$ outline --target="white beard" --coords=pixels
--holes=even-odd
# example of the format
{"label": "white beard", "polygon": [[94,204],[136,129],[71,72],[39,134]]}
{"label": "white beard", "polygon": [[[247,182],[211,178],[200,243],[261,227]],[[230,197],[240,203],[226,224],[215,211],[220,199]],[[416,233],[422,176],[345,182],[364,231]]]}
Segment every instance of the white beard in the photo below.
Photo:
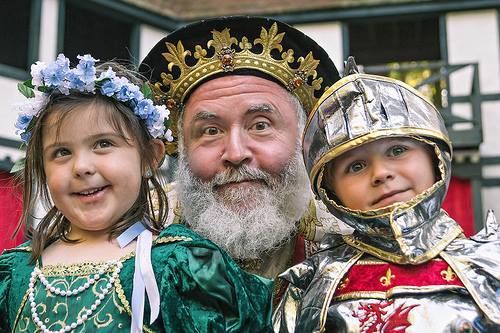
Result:
{"label": "white beard", "polygon": [[[244,165],[235,169],[230,169],[215,175],[210,182],[202,182],[193,175],[186,161],[185,155],[181,152],[176,176],[178,187],[178,197],[181,204],[184,219],[191,229],[222,247],[235,259],[256,259],[285,243],[296,233],[296,223],[304,213],[308,206],[310,198],[309,183],[298,145],[294,155],[278,176],[273,176],[258,169],[254,169]],[[254,180],[245,186],[225,187],[221,185],[233,182],[239,182],[245,180]]]}

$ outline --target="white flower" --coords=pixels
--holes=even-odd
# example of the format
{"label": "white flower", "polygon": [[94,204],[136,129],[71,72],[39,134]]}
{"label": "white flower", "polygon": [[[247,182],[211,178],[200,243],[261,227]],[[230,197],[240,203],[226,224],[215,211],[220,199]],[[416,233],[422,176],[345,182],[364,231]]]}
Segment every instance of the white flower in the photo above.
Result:
{"label": "white flower", "polygon": [[148,130],[153,137],[156,138],[162,136],[165,131],[165,127],[163,123],[164,122],[155,122],[153,125],[148,127]]}
{"label": "white flower", "polygon": [[48,101],[48,99],[46,95],[40,95],[38,94],[34,96],[36,97],[26,99],[24,102],[15,104],[15,107],[18,111],[19,114],[21,114],[29,116],[37,116],[41,110],[45,107]]}
{"label": "white flower", "polygon": [[167,141],[171,142],[174,141],[174,138],[173,138],[171,129],[167,129],[165,132],[164,137]]}
{"label": "white flower", "polygon": [[165,105],[158,105],[156,106],[155,106],[157,111],[162,119],[169,119],[170,111],[171,110],[167,109]]}
{"label": "white flower", "polygon": [[36,63],[31,65],[31,71],[30,73],[32,77],[32,84],[35,86],[39,86],[43,85],[43,79],[42,70],[44,70],[47,66],[44,62],[38,61]]}
{"label": "white flower", "polygon": [[116,76],[115,72],[113,71],[111,67],[107,67],[109,68],[104,72],[101,72],[99,77],[98,78],[99,82],[100,81],[107,78],[112,79],[114,79]]}

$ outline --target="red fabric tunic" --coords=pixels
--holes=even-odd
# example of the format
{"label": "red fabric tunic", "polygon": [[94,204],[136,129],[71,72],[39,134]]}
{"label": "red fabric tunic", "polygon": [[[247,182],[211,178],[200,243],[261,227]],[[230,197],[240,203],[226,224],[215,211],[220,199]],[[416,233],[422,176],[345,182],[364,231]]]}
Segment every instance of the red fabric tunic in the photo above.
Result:
{"label": "red fabric tunic", "polygon": [[6,172],[0,172],[0,253],[5,249],[14,247],[24,242],[24,236],[22,232],[18,233],[14,238],[12,236],[21,215],[22,207],[22,196],[20,191],[15,189],[14,186],[13,175]]}

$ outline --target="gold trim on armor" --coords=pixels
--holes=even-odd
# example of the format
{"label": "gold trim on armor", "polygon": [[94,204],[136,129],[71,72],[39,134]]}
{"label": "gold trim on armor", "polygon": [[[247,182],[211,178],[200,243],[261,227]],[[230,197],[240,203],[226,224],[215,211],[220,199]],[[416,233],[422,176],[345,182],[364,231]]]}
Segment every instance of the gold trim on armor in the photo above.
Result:
{"label": "gold trim on armor", "polygon": [[437,292],[449,290],[467,289],[461,286],[445,285],[441,286],[400,286],[394,287],[386,291],[359,291],[351,292],[340,295],[333,298],[333,301],[343,301],[353,299],[367,298],[386,299],[390,298],[400,293],[412,293],[421,294],[428,293]]}
{"label": "gold trim on armor", "polygon": [[[328,308],[332,299],[337,286],[341,281],[346,273],[348,272],[351,267],[364,253],[360,251],[360,252],[354,255],[349,260],[345,265],[343,265],[342,269],[331,282],[330,286],[325,294],[325,298],[320,314],[320,326],[319,333],[324,332],[327,318]],[[334,269],[328,269],[323,272],[323,274],[327,274]],[[335,267],[333,268],[337,269],[340,267]]]}
{"label": "gold trim on armor", "polygon": [[461,268],[457,265],[455,263],[451,256],[444,252],[441,252],[440,255],[448,264],[453,270],[463,284],[474,300],[477,306],[486,314],[488,318],[494,318],[494,315],[492,315],[490,309],[484,305],[484,304],[481,300],[481,296],[476,293],[476,290],[467,277],[463,273]]}
{"label": "gold trim on armor", "polygon": [[454,239],[458,237],[463,232],[460,226],[457,223],[447,234],[430,250],[415,258],[410,261],[406,258],[404,256],[385,251],[362,242],[352,235],[342,235],[342,237],[347,244],[359,250],[388,261],[399,264],[417,264],[425,262],[440,254],[444,247],[450,243]]}

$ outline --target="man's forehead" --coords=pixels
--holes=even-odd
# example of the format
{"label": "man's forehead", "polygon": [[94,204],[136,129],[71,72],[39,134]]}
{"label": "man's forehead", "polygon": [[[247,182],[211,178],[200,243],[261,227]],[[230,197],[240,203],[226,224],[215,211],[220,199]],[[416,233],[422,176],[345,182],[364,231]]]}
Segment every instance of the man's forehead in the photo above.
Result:
{"label": "man's forehead", "polygon": [[233,94],[257,92],[259,91],[264,92],[269,92],[269,88],[273,89],[273,93],[277,93],[285,95],[289,92],[281,85],[271,80],[252,75],[225,75],[225,76],[214,78],[202,83],[192,91],[186,101],[186,105],[192,100],[192,96],[208,93],[214,98],[222,97]]}

